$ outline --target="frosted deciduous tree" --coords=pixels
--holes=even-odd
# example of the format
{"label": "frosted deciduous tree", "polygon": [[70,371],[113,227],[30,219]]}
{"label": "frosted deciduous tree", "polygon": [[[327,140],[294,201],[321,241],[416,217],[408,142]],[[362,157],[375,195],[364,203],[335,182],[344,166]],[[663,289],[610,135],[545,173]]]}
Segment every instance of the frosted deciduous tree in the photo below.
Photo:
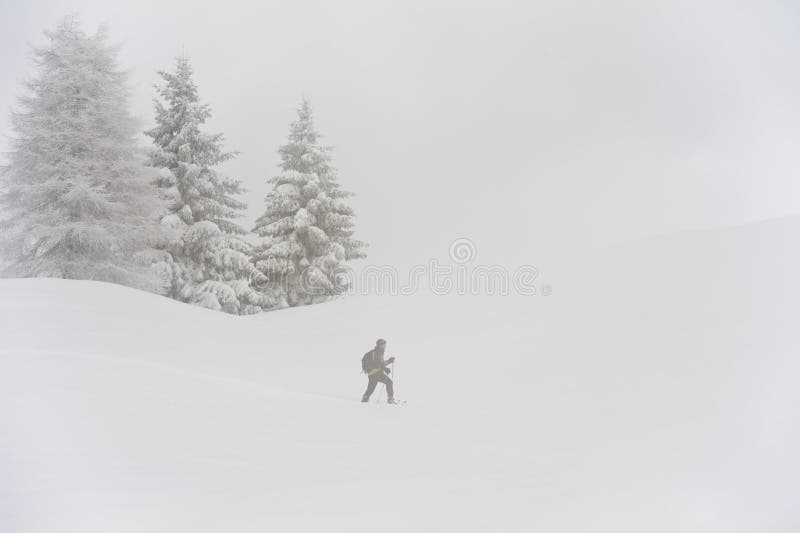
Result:
{"label": "frosted deciduous tree", "polygon": [[346,288],[340,276],[345,261],[364,257],[366,244],[353,238],[354,212],[345,200],[353,195],[340,187],[335,169],[331,165],[331,148],[320,144],[320,136],[315,129],[312,110],[308,100],[304,99],[298,109],[298,118],[290,124],[288,142],[279,148],[281,173],[268,181],[274,186],[265,199],[265,212],[256,222],[254,231],[264,240],[257,246],[254,258],[257,267],[270,281],[279,285],[288,305],[293,306],[309,304],[339,294]]}
{"label": "frosted deciduous tree", "polygon": [[157,185],[170,206],[161,222],[181,235],[167,247],[171,256],[165,264],[167,274],[171,281],[169,294],[176,299],[231,313],[248,314],[275,307],[278,302],[265,291],[255,291],[251,286],[252,281],[265,282],[264,276],[255,269],[251,260],[252,246],[240,236],[247,232],[232,220],[240,216],[246,205],[235,197],[244,192],[241,182],[221,175],[215,167],[236,155],[223,149],[223,134],[204,132],[202,127],[211,114],[210,106],[200,102],[190,63],[187,57],[177,57],[175,72],[159,72],[164,84],[157,87],[159,98],[155,100],[156,126],[144,133],[153,139],[154,146],[149,164],[160,169]]}
{"label": "frosted deciduous tree", "polygon": [[135,141],[138,125],[128,111],[127,75],[117,67],[116,49],[108,44],[104,28],[91,36],[82,31],[75,17],[67,17],[52,31],[45,32],[47,44],[34,50],[36,73],[26,84],[26,94],[19,99],[18,109],[11,116],[14,133],[8,163],[0,172],[1,207],[0,252],[6,263],[3,274],[11,276],[40,276],[102,280],[158,291],[160,282],[148,265],[156,251],[151,247],[162,235],[156,218],[163,206],[152,184],[154,172],[146,167]]}

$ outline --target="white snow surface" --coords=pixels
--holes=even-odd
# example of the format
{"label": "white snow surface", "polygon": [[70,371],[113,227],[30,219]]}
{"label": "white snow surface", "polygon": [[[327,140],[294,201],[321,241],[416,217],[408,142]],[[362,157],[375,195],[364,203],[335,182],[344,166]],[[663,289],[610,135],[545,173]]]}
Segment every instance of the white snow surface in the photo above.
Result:
{"label": "white snow surface", "polygon": [[[0,531],[9,533],[206,532],[365,532],[386,531],[660,533],[794,533],[800,530],[800,327],[800,218],[788,218],[733,229],[675,235],[591,253],[551,268],[552,296],[519,297],[364,296],[248,317],[224,315],[131,289],[102,283],[44,279],[0,280]],[[380,336],[388,339],[387,354],[396,356],[397,396],[409,402],[403,407],[358,403],[366,381],[360,373],[360,358]]]}

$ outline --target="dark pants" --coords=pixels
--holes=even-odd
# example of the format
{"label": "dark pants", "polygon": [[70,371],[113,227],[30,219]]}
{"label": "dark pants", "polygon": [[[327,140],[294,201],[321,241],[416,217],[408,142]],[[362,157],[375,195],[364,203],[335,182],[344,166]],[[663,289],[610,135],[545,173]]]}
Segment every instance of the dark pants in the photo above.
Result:
{"label": "dark pants", "polygon": [[368,385],[363,397],[368,400],[379,382],[384,383],[386,387],[388,397],[389,401],[393,399],[393,382],[384,372],[380,371],[369,376]]}

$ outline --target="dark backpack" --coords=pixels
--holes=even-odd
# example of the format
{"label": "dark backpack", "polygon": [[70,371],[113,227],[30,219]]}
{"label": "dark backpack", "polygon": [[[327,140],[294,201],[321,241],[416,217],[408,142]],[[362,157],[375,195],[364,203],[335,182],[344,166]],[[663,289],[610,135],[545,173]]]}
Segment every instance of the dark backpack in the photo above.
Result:
{"label": "dark backpack", "polygon": [[372,369],[371,362],[373,351],[368,351],[362,358],[362,373],[368,373]]}

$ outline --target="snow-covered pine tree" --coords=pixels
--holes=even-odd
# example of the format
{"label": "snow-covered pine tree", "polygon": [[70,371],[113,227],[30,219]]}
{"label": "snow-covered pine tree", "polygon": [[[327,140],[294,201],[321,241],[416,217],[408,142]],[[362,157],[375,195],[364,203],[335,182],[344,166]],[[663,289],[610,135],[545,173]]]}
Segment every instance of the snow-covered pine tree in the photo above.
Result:
{"label": "snow-covered pine tree", "polygon": [[252,279],[264,285],[265,277],[254,268],[251,258],[252,246],[240,236],[247,232],[233,221],[247,206],[235,197],[244,192],[241,182],[221,175],[214,168],[236,155],[223,149],[223,135],[204,132],[201,127],[212,114],[208,104],[200,103],[189,59],[182,56],[177,58],[175,72],[159,72],[164,84],[156,87],[161,99],[155,99],[156,126],[145,132],[155,142],[149,164],[160,169],[157,185],[171,206],[161,222],[180,233],[180,237],[167,246],[172,258],[164,264],[171,283],[169,294],[175,299],[234,314],[248,314],[275,307],[278,300],[269,297],[268,291],[256,291],[251,286]]}
{"label": "snow-covered pine tree", "polygon": [[225,233],[244,234],[245,230],[231,220],[240,216],[246,205],[234,197],[245,192],[240,181],[228,178],[219,174],[214,167],[234,157],[237,153],[225,151],[223,147],[224,136],[220,133],[212,134],[202,131],[201,126],[212,116],[210,106],[199,102],[197,87],[193,80],[193,72],[189,59],[180,55],[176,60],[175,72],[158,71],[164,83],[155,88],[163,101],[155,99],[156,126],[144,133],[153,139],[156,148],[151,152],[150,164],[155,167],[169,170],[161,173],[158,185],[170,193],[171,209],[187,226],[205,220],[212,222]]}
{"label": "snow-covered pine tree", "polygon": [[8,165],[0,169],[0,203],[2,210],[0,229],[0,253],[6,263],[3,274],[8,276],[77,278],[107,281],[153,290],[161,290],[162,281],[148,265],[156,251],[150,246],[162,237],[157,215],[164,207],[153,186],[154,171],[146,166],[135,141],[138,123],[129,114],[127,76],[117,68],[116,49],[108,44],[105,29],[89,36],[82,30],[75,16],[63,18],[54,31],[44,32],[49,43],[33,50],[37,74],[26,83],[27,93],[19,99],[19,108],[11,117],[14,133]]}
{"label": "snow-covered pine tree", "polygon": [[344,261],[365,257],[364,249],[366,244],[353,238],[354,212],[345,200],[353,195],[343,190],[338,183],[336,171],[331,165],[331,147],[319,144],[320,136],[314,126],[312,110],[309,100],[304,98],[298,109],[298,118],[290,125],[288,142],[279,148],[281,174],[269,180],[274,189],[265,197],[266,212],[257,219],[254,230],[263,240],[256,248],[254,258],[257,267],[273,284],[277,284],[285,297],[285,303],[291,306],[304,305],[321,301],[340,293],[346,288],[339,277]]}

